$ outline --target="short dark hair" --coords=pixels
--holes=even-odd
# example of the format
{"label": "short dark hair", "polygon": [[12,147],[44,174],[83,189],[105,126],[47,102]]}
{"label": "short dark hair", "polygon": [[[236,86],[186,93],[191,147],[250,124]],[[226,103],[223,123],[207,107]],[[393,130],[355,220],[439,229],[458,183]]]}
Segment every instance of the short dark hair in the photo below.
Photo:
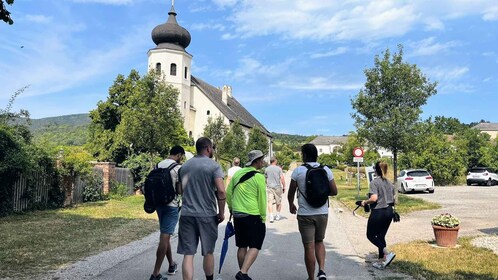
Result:
{"label": "short dark hair", "polygon": [[301,151],[303,156],[303,160],[307,162],[316,162],[318,157],[318,153],[317,149],[315,145],[310,143],[306,143],[308,144],[304,144],[301,148]]}
{"label": "short dark hair", "polygon": [[196,148],[197,154],[200,154],[201,152],[209,147],[213,147],[213,143],[212,142],[209,138],[205,137],[200,137],[196,142]]}
{"label": "short dark hair", "polygon": [[175,155],[180,154],[184,155],[185,153],[185,152],[184,148],[178,145],[175,146],[170,149],[170,155]]}

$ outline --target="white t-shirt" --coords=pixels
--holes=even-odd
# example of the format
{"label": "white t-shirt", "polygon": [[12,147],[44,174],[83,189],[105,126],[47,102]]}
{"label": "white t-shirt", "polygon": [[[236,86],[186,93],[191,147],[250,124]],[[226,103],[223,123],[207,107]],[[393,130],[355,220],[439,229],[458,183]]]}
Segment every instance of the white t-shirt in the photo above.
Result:
{"label": "white t-shirt", "polygon": [[[178,181],[178,171],[182,165],[178,164],[170,171],[171,176],[172,180],[173,186],[176,190],[176,184]],[[158,163],[158,168],[169,168],[171,164],[175,163],[177,162],[171,159],[166,159]],[[180,203],[180,198],[177,194],[174,200],[167,205],[167,206],[178,207]]]}
{"label": "white t-shirt", "polygon": [[[294,170],[291,176],[291,179],[297,182],[298,189],[300,190],[296,190],[298,199],[298,210],[296,214],[306,216],[313,215],[328,214],[328,208],[329,204],[325,203],[322,207],[318,208],[313,207],[309,204],[301,193],[306,193],[306,185],[305,180],[307,169],[305,166],[300,166]],[[329,181],[333,180],[334,178],[332,171],[325,165],[324,169],[327,173]],[[320,164],[316,162],[308,162],[306,163],[313,167],[316,167]]]}
{"label": "white t-shirt", "polygon": [[233,177],[233,175],[234,175],[236,171],[240,170],[242,168],[239,166],[234,166],[230,168],[229,168],[227,172],[227,176],[229,177]]}

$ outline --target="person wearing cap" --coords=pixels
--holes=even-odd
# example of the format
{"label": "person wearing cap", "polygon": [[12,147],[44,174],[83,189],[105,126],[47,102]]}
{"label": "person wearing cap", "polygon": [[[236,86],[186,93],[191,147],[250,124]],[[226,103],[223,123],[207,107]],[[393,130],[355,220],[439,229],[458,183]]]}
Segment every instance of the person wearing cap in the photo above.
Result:
{"label": "person wearing cap", "polygon": [[[248,160],[244,167],[235,173],[227,188],[227,204],[231,213],[234,218],[235,236],[236,246],[238,247],[237,256],[240,271],[236,274],[235,279],[240,280],[251,280],[247,272],[256,259],[258,254],[261,249],[266,233],[266,228],[265,223],[266,219],[267,201],[266,184],[264,175],[256,171],[263,167],[264,163],[264,154],[259,150],[251,150],[248,155]],[[242,177],[250,172],[255,174],[248,179],[239,183]]]}

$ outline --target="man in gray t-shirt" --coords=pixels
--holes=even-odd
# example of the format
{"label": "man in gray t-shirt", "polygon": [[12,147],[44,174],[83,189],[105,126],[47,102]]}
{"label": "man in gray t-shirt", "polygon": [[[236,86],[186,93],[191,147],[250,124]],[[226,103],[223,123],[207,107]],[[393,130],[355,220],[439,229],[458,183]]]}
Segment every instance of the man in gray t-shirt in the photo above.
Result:
{"label": "man in gray t-shirt", "polygon": [[180,182],[183,188],[182,206],[178,234],[178,243],[177,254],[184,254],[182,269],[183,279],[193,279],[194,266],[193,261],[199,241],[201,240],[201,250],[204,257],[203,266],[206,279],[213,279],[214,269],[214,258],[213,254],[218,234],[218,224],[224,220],[224,215],[226,196],[223,178],[224,174],[219,164],[212,159],[214,151],[212,141],[205,137],[201,137],[196,142],[197,156],[185,162],[179,171]]}
{"label": "man in gray t-shirt", "polygon": [[[267,185],[268,213],[270,223],[280,220],[280,216],[282,195],[285,191],[285,181],[283,172],[281,168],[277,164],[277,160],[274,156],[270,160],[270,165],[265,169],[266,185]],[[275,219],[272,213],[273,209],[273,204],[275,201],[277,214],[276,213]]]}

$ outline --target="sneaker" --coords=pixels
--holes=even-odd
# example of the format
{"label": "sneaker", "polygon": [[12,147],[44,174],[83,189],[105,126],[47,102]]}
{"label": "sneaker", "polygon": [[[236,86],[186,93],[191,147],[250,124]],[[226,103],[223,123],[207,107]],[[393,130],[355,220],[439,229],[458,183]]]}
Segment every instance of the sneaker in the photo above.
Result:
{"label": "sneaker", "polygon": [[385,267],[383,262],[379,261],[377,262],[375,262],[371,265],[374,267],[378,269],[383,270]]}
{"label": "sneaker", "polygon": [[384,266],[385,267],[386,267],[392,262],[396,255],[395,253],[391,252],[388,255],[387,253],[386,259],[383,264]]}
{"label": "sneaker", "polygon": [[269,222],[272,223],[274,222],[274,217],[272,216],[269,217]]}
{"label": "sneaker", "polygon": [[240,271],[236,274],[235,279],[240,280],[251,280],[253,279],[249,277],[248,274],[244,274]]}
{"label": "sneaker", "polygon": [[276,215],[275,220],[275,221],[279,221],[281,219],[280,215]]}
{"label": "sneaker", "polygon": [[323,270],[319,270],[318,274],[317,275],[317,276],[319,280],[323,280],[327,278],[326,275],[326,274]]}
{"label": "sneaker", "polygon": [[167,273],[169,275],[174,275],[177,271],[177,265],[175,262],[173,265],[169,266]]}
{"label": "sneaker", "polygon": [[165,277],[160,274],[159,274],[156,276],[151,275],[149,279],[150,280],[167,280],[167,277]]}

